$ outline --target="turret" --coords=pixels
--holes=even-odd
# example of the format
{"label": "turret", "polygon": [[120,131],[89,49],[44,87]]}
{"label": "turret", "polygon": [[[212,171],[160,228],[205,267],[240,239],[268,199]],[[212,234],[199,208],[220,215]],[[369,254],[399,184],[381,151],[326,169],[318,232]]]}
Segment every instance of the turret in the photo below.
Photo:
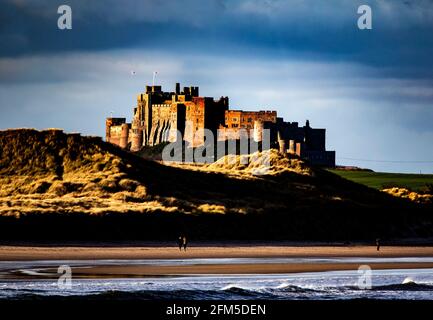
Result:
{"label": "turret", "polygon": [[279,152],[283,155],[285,155],[287,152],[286,146],[286,142],[283,137],[282,133],[279,130],[277,133],[277,139],[279,148]]}
{"label": "turret", "polygon": [[135,152],[140,150],[142,148],[143,142],[143,130],[139,128],[134,128],[132,129],[131,142],[131,151]]}
{"label": "turret", "polygon": [[121,133],[119,142],[119,146],[124,149],[126,149],[128,145],[129,131],[129,125],[126,123],[125,123],[121,125]]}
{"label": "turret", "polygon": [[262,120],[255,120],[254,123],[254,137],[253,137],[255,142],[259,142],[262,141],[262,136],[263,132],[264,124]]}
{"label": "turret", "polygon": [[289,140],[289,153],[291,154],[295,154],[296,152],[296,147],[295,140]]}

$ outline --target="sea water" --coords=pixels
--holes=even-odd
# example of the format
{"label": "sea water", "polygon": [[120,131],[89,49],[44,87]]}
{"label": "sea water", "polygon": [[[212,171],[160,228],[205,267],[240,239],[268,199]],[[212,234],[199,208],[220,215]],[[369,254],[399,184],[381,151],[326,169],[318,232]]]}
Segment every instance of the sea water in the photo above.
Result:
{"label": "sea water", "polygon": [[[433,258],[415,258],[300,258],[218,259],[151,260],[42,261],[22,262],[0,262],[0,299],[11,299],[18,300],[40,298],[60,298],[64,297],[92,299],[118,299],[122,300],[151,299],[184,299],[188,300],[203,299],[211,300],[252,299],[295,300],[393,299],[433,300],[433,269],[416,269],[372,270],[370,289],[364,289],[358,286],[360,275],[357,270],[280,274],[224,275],[196,275],[129,278],[123,279],[113,278],[72,279],[71,288],[59,288],[57,280],[37,278],[44,269],[54,266],[64,265],[92,267],[98,265],[125,265],[140,264],[161,265],[252,263],[356,263],[365,264],[377,262],[432,262]],[[36,276],[30,279],[24,278],[11,279],[10,275],[16,271],[28,276]]]}

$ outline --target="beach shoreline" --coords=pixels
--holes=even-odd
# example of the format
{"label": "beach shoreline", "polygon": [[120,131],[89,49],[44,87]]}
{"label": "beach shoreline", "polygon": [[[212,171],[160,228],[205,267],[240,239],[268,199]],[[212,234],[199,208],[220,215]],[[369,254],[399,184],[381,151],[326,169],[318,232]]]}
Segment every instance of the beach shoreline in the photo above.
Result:
{"label": "beach shoreline", "polygon": [[0,261],[21,261],[44,260],[84,260],[107,259],[123,259],[127,260],[142,259],[178,259],[231,258],[254,258],[317,257],[433,257],[433,246],[382,246],[378,252],[375,246],[367,246],[363,245],[355,246],[303,246],[241,245],[191,246],[181,251],[175,246],[148,246],[144,247],[128,246],[100,246],[96,247],[84,246],[0,246]]}
{"label": "beach shoreline", "polygon": [[[52,275],[56,277],[57,269],[53,267],[57,261],[83,261],[84,265],[72,266],[73,276],[79,278],[116,278],[165,276],[200,275],[217,274],[221,275],[248,274],[273,274],[357,270],[362,265],[367,264],[372,270],[397,269],[414,269],[433,268],[433,262],[419,261],[371,261],[371,258],[410,258],[433,257],[433,247],[384,246],[378,252],[374,246],[255,246],[233,246],[191,247],[181,251],[176,246],[128,247],[62,247],[0,246],[0,263],[7,261],[26,261],[30,263],[34,261],[46,261],[52,267],[48,269],[46,276]],[[342,258],[342,262],[318,261],[303,261],[283,262],[278,260],[269,262],[260,259],[275,259],[278,258]],[[248,258],[259,259],[253,263],[240,261],[215,263],[215,259],[237,259]],[[157,260],[175,260],[185,262],[173,265],[165,265]],[[131,260],[155,260],[155,263],[131,264]],[[361,258],[358,262],[344,260],[344,258]],[[194,259],[211,259],[197,264]],[[15,274],[19,277],[29,278],[24,274]],[[109,260],[116,260],[116,265],[112,264]],[[369,259],[366,263],[362,258]],[[98,261],[97,265],[91,262]]]}

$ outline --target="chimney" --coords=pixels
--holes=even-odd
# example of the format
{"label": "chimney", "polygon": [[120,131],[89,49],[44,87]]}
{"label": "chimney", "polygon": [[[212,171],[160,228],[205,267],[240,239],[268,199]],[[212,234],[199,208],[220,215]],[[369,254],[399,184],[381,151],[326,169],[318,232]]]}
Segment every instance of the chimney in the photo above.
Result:
{"label": "chimney", "polygon": [[176,95],[179,95],[180,93],[180,83],[176,83],[176,86],[175,91]]}

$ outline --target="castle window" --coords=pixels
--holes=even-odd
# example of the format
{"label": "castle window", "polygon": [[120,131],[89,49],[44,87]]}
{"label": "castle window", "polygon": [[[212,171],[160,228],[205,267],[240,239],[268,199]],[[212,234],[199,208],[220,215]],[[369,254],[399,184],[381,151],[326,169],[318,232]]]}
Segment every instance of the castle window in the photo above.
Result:
{"label": "castle window", "polygon": [[248,120],[248,122],[252,122],[252,118],[248,118],[247,122]]}
{"label": "castle window", "polygon": [[233,121],[235,122],[239,120],[236,118],[232,118],[232,122]]}
{"label": "castle window", "polygon": [[237,128],[238,126],[238,124],[232,124],[232,128]]}

